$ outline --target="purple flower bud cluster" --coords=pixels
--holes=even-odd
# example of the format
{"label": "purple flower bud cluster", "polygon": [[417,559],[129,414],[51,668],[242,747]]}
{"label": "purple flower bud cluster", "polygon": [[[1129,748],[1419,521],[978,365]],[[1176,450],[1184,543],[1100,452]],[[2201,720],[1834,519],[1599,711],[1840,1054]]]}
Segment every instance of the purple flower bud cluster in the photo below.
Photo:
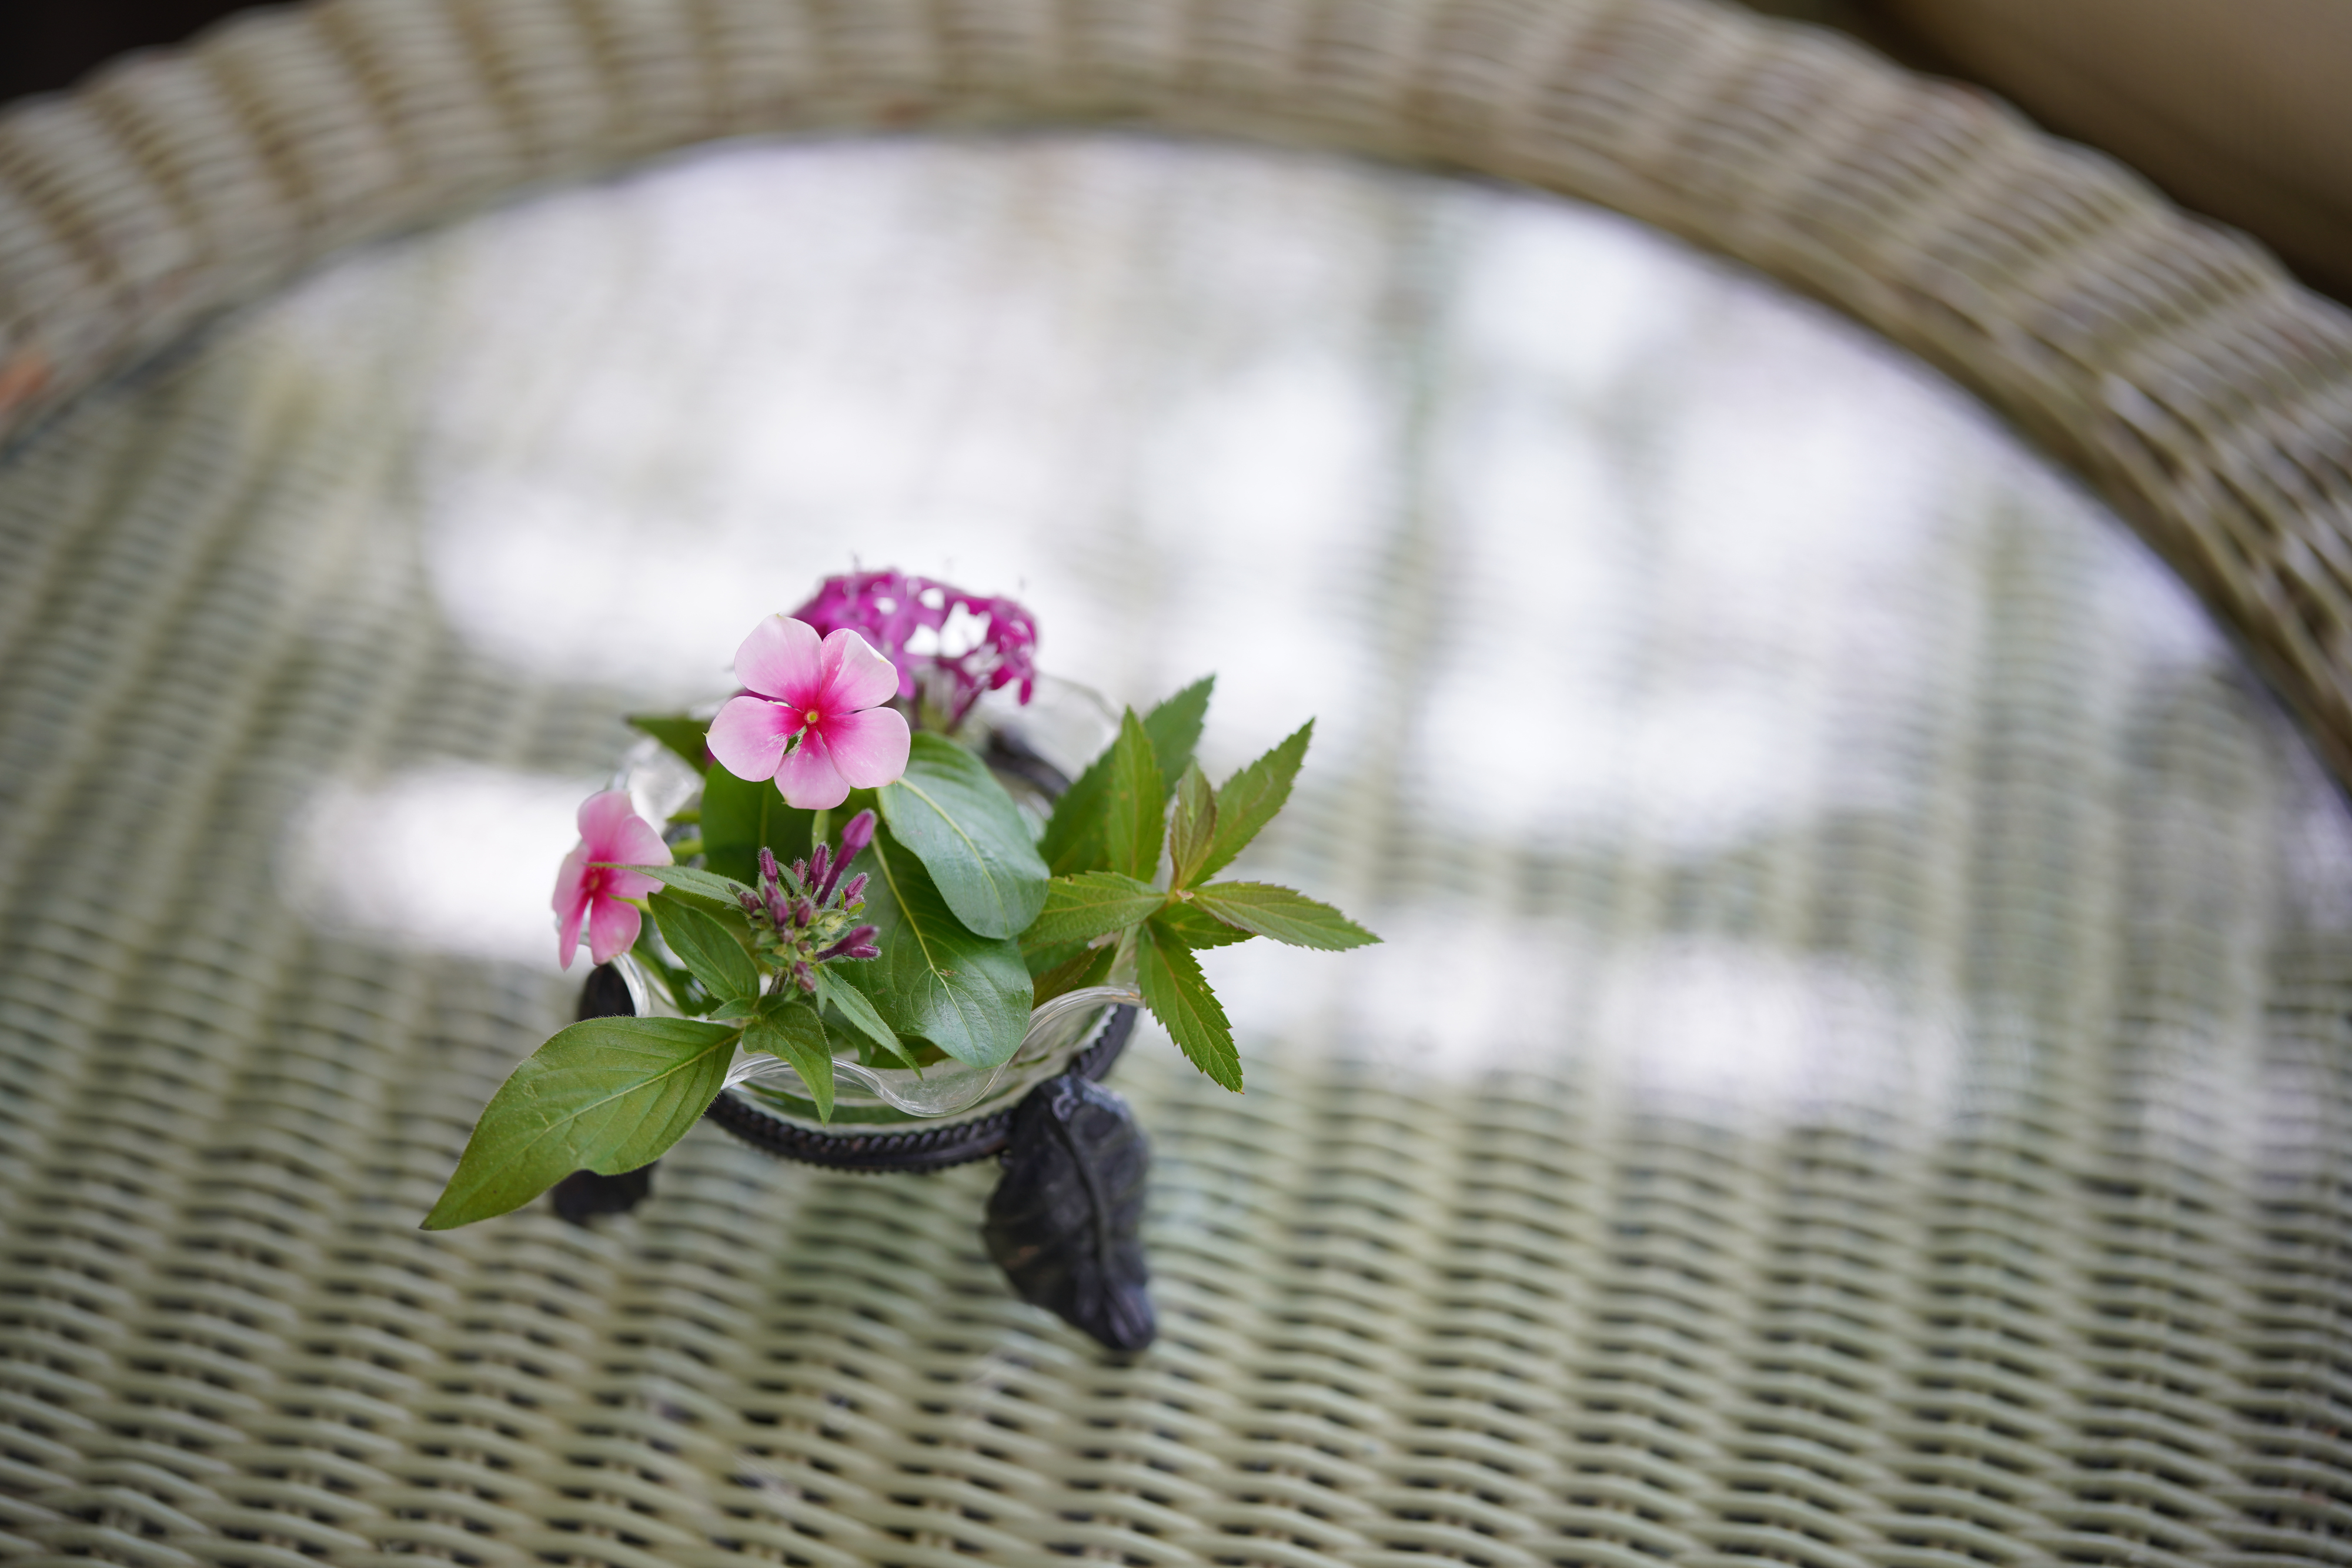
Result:
{"label": "purple flower bud cluster", "polygon": [[[814,596],[792,614],[823,634],[845,628],[856,631],[898,668],[901,698],[916,697],[919,671],[932,674],[933,695],[949,710],[950,725],[960,724],[982,693],[1018,683],[1018,701],[1026,705],[1034,694],[1035,624],[1027,609],[1009,598],[978,596],[942,582],[890,570],[843,574],[824,580]],[[982,623],[979,638],[970,648],[951,653],[938,640],[959,608]],[[933,633],[934,646],[923,652],[909,652],[908,643],[925,629]]]}
{"label": "purple flower bud cluster", "polygon": [[853,922],[861,910],[867,876],[862,873],[843,882],[841,874],[875,837],[876,821],[871,810],[859,812],[844,828],[838,848],[820,842],[808,859],[782,867],[766,846],[758,851],[758,887],[739,896],[758,934],[760,947],[806,992],[815,989],[813,966],[838,959],[868,959],[879,956],[876,925]]}

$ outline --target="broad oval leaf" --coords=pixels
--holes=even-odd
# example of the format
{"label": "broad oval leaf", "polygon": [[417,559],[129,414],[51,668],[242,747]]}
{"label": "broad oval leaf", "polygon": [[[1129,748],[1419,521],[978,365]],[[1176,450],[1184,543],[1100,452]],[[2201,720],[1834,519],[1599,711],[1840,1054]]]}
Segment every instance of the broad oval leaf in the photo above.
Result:
{"label": "broad oval leaf", "polygon": [[864,993],[840,977],[829,963],[812,967],[819,1004],[835,1008],[853,1029],[889,1055],[913,1065],[903,1044]]}
{"label": "broad oval leaf", "polygon": [[1013,801],[976,755],[934,734],[915,734],[905,775],[878,791],[882,816],[896,838],[923,862],[940,894],[966,928],[984,937],[1014,937],[1026,928],[1045,902],[1047,870]]}
{"label": "broad oval leaf", "polygon": [[1379,937],[1351,921],[1335,908],[1274,883],[1223,883],[1194,890],[1189,896],[1192,904],[1228,925],[1293,946],[1327,950],[1342,950],[1380,942]]}
{"label": "broad oval leaf", "polygon": [[763,1010],[745,1030],[741,1043],[746,1051],[776,1056],[791,1064],[803,1082],[822,1121],[830,1122],[835,1096],[834,1069],[826,1032],[817,1014],[808,1007],[795,1003]]}
{"label": "broad oval leaf", "polygon": [[656,1018],[601,1018],[576,1022],[553,1036],[515,1070],[488,1103],[443,1194],[422,1227],[440,1230],[507,1213],[528,1202],[577,1168],[611,1176],[645,1166],[662,1155],[695,1124],[722,1087],[739,1029],[701,1020]]}
{"label": "broad oval leaf", "polygon": [[711,994],[723,1001],[743,999],[758,996],[761,977],[749,954],[718,920],[666,892],[655,894],[648,903],[664,942]]}
{"label": "broad oval leaf", "polygon": [[751,894],[754,890],[746,883],[698,868],[671,864],[622,865],[622,869],[653,877],[672,890],[694,894],[728,908],[739,908],[740,895]]}
{"label": "broad oval leaf", "polygon": [[1025,1033],[1032,995],[1031,978],[1014,940],[979,936],[958,921],[921,862],[884,828],[854,867],[870,873],[862,918],[876,925],[879,958],[847,966],[844,977],[864,993],[896,1033],[927,1040],[958,1061],[990,1067],[1013,1054]]}

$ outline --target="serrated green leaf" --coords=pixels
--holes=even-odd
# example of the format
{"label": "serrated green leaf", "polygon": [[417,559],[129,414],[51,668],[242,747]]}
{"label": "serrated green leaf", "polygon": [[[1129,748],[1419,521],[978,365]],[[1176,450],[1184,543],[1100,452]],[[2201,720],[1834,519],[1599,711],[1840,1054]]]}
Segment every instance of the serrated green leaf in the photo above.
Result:
{"label": "serrated green leaf", "polygon": [[697,868],[674,865],[632,865],[620,868],[656,878],[670,889],[705,898],[724,909],[740,910],[739,895],[753,893],[753,889],[742,883]]}
{"label": "serrated green leaf", "polygon": [[715,761],[707,769],[700,811],[704,858],[709,870],[746,883],[757,879],[757,851],[764,845],[784,864],[806,858],[811,852],[814,812],[789,807],[771,779],[744,780]]}
{"label": "serrated green leaf", "polygon": [[819,1004],[836,1009],[844,1021],[887,1054],[912,1066],[913,1060],[900,1040],[864,993],[832,971],[829,964],[812,966]]}
{"label": "serrated green leaf", "polygon": [[958,922],[919,858],[900,845],[886,826],[852,867],[870,873],[862,919],[876,925],[879,958],[853,965],[843,977],[866,995],[898,1035],[927,1040],[951,1057],[973,1064],[991,1067],[1016,1051],[1026,1030],[1032,994],[1031,978],[1013,939],[980,937]]}
{"label": "serrated green leaf", "polygon": [[1042,911],[1022,937],[1026,946],[1038,946],[1087,940],[1135,925],[1165,905],[1170,894],[1133,877],[1112,872],[1091,872],[1051,882]]}
{"label": "serrated green leaf", "polygon": [[966,927],[983,937],[1015,937],[1027,927],[1045,901],[1047,872],[1017,806],[976,755],[936,734],[915,734],[905,774],[878,791],[882,817],[896,838],[920,859],[950,907]]}
{"label": "serrated green leaf", "polygon": [[1143,726],[1161,770],[1163,800],[1176,789],[1182,772],[1192,765],[1216,677],[1205,676],[1162,701],[1143,716]]}
{"label": "serrated green leaf", "polygon": [[824,1026],[814,1010],[798,1003],[762,1011],[744,1031],[742,1042],[745,1051],[768,1052],[790,1063],[804,1083],[821,1121],[830,1122],[835,1089],[833,1061]]}
{"label": "serrated green leaf", "polygon": [[577,1022],[556,1034],[515,1070],[488,1103],[444,1192],[423,1223],[423,1229],[444,1229],[510,1212],[578,1168],[615,1176],[659,1158],[702,1114],[723,1084],[739,1029],[701,1020],[656,1018],[605,1018]]}
{"label": "serrated green leaf", "polygon": [[705,769],[709,761],[706,752],[706,736],[709,721],[684,716],[631,716],[625,720],[627,724],[657,740],[699,774]]}
{"label": "serrated green leaf", "polygon": [[1102,838],[1108,870],[1148,881],[1156,869],[1161,836],[1165,798],[1153,746],[1131,708],[1123,713],[1120,734],[1113,745],[1108,785],[1104,800]]}
{"label": "serrated green leaf", "polygon": [[1034,1003],[1040,1006],[1055,997],[1076,989],[1105,983],[1117,956],[1116,945],[1107,944],[1097,947],[1082,946],[1074,955],[1045,969],[1035,980]]}
{"label": "serrated green leaf", "polygon": [[1260,758],[1237,771],[1215,794],[1216,822],[1207,854],[1194,873],[1195,881],[1206,878],[1226,866],[1285,805],[1311,738],[1314,725],[1312,720]]}
{"label": "serrated green leaf", "polygon": [[648,903],[664,942],[710,994],[723,1001],[755,997],[760,990],[761,976],[751,956],[718,920],[666,892],[654,894]]}
{"label": "serrated green leaf", "polygon": [[1168,840],[1171,888],[1181,889],[1192,883],[1207,856],[1213,839],[1216,814],[1213,789],[1196,762],[1188,764],[1176,785],[1174,807],[1170,819]]}
{"label": "serrated green leaf", "polygon": [[[1101,815],[1108,784],[1115,743],[1095,759],[1057,801],[1038,846],[1052,875],[1065,875],[1102,868],[1108,863],[1103,845]],[[1212,675],[1196,682],[1153,707],[1141,721],[1162,772],[1164,792],[1173,789],[1181,771],[1192,760],[1215,679]]]}
{"label": "serrated green leaf", "polygon": [[1189,902],[1172,902],[1155,917],[1163,930],[1177,936],[1188,947],[1196,951],[1236,944],[1254,939],[1255,933],[1228,925],[1203,913]]}
{"label": "serrated green leaf", "polygon": [[1242,1090],[1242,1071],[1228,1022],[1195,957],[1181,938],[1164,930],[1156,919],[1144,923],[1137,946],[1138,983],[1147,1005],[1190,1061],[1214,1082],[1237,1092]]}
{"label": "serrated green leaf", "polygon": [[1221,883],[1193,890],[1190,897],[1192,905],[1227,924],[1293,946],[1327,950],[1342,950],[1377,943],[1381,939],[1331,907],[1282,886],[1254,883]]}

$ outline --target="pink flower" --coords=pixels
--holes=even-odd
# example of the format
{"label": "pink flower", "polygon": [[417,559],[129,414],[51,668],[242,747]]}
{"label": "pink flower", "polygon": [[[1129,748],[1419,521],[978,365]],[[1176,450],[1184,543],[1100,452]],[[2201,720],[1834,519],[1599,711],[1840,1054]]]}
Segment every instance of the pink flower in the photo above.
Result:
{"label": "pink flower", "polygon": [[592,796],[580,806],[576,820],[583,840],[562,862],[551,904],[558,919],[561,966],[570,968],[585,918],[593,962],[605,965],[633,946],[642,926],[640,911],[624,900],[647,895],[661,885],[656,878],[600,862],[628,864],[667,864],[673,856],[656,831],[635,812],[627,792],[614,789]]}
{"label": "pink flower", "polygon": [[[951,727],[960,724],[983,693],[1017,683],[1019,703],[1027,704],[1034,694],[1035,624],[1027,609],[1009,598],[978,596],[946,583],[893,570],[829,576],[812,598],[792,614],[824,633],[848,627],[866,637],[899,671],[898,695],[911,699],[918,695],[919,676],[929,675],[929,697],[944,709]],[[980,623],[979,636],[962,653],[950,653],[940,640],[958,611]],[[926,628],[933,634],[929,653],[913,652],[908,644]]]}
{"label": "pink flower", "polygon": [[898,779],[906,769],[911,740],[902,715],[883,706],[900,690],[898,671],[855,630],[838,629],[823,638],[807,623],[775,614],[756,626],[739,649],[734,670],[748,692],[728,701],[709,727],[706,742],[712,756],[737,777],[748,779],[772,778],[789,804],[799,809],[828,809],[842,803],[852,788],[876,788]]}

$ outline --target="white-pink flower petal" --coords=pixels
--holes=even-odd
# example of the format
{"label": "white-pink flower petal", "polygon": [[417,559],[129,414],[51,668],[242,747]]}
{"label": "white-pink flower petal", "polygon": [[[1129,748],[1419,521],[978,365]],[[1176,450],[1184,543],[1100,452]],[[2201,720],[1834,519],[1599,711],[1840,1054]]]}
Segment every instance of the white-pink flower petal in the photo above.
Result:
{"label": "white-pink flower petal", "polygon": [[875,707],[898,695],[899,685],[897,668],[852,628],[840,628],[824,637],[820,662],[824,676],[814,705],[827,716]]}
{"label": "white-pink flower petal", "polygon": [[823,686],[822,643],[816,632],[805,622],[772,614],[757,624],[740,645],[734,665],[737,677],[747,689],[789,704],[798,710],[813,705]]}
{"label": "white-pink flower petal", "polygon": [[641,929],[641,915],[635,907],[616,898],[600,896],[593,903],[589,917],[591,957],[597,965],[608,964],[634,945]]}
{"label": "white-pink flower petal", "polygon": [[558,924],[560,965],[568,971],[579,943],[581,928],[590,908],[591,895],[585,883],[588,873],[588,850],[585,843],[575,845],[561,864],[551,904]]}
{"label": "white-pink flower petal", "polygon": [[774,777],[790,737],[803,727],[800,712],[760,696],[738,695],[723,706],[709,728],[705,743],[714,758],[739,779],[757,780]]}
{"label": "white-pink flower petal", "polygon": [[910,731],[903,716],[892,708],[874,707],[829,718],[823,728],[832,764],[851,787],[864,789],[877,788],[896,781],[905,773],[910,752]]}
{"label": "white-pink flower petal", "polygon": [[788,806],[805,810],[826,810],[841,804],[851,788],[834,761],[823,735],[812,728],[798,749],[782,760],[774,779]]}

